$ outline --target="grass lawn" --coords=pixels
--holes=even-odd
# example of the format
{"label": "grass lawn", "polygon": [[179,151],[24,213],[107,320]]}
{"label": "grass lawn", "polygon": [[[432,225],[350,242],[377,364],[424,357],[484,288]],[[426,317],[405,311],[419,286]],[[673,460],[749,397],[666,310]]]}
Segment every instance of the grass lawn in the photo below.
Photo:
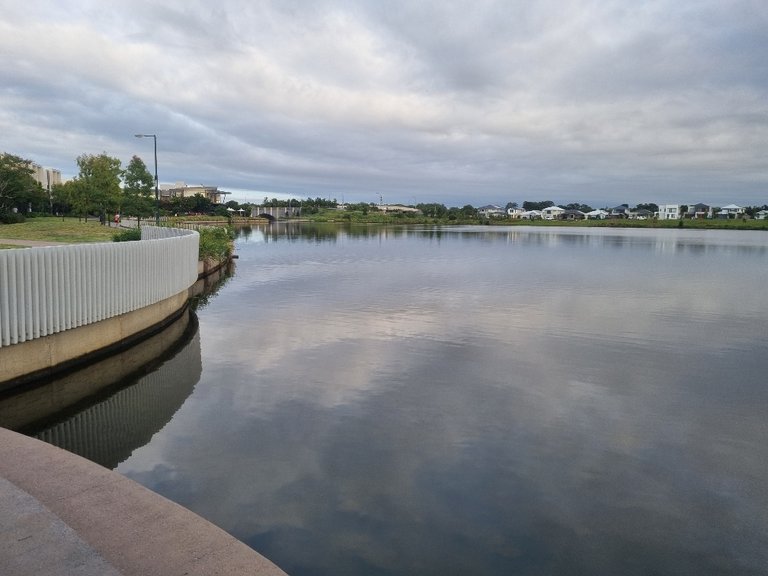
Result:
{"label": "grass lawn", "polygon": [[39,218],[31,218],[20,224],[0,224],[0,244],[4,247],[18,247],[14,246],[3,245],[2,239],[31,240],[37,240],[70,243],[103,242],[111,242],[113,237],[120,229],[100,225],[97,220],[80,221],[76,218],[41,217]]}

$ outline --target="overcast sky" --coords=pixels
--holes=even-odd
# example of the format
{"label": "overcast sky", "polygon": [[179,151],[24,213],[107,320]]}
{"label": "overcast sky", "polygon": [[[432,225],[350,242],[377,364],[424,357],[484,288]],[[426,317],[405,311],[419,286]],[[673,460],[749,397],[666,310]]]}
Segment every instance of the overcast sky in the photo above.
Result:
{"label": "overcast sky", "polygon": [[441,202],[453,206],[545,200],[605,205],[648,203],[768,204],[768,2],[764,0],[385,0],[168,0],[27,0],[0,0],[0,149],[75,176],[77,155],[105,152],[126,162],[136,153],[153,169],[152,140],[133,138],[133,133],[157,133],[160,183],[215,184],[239,201],[289,195],[391,203]]}

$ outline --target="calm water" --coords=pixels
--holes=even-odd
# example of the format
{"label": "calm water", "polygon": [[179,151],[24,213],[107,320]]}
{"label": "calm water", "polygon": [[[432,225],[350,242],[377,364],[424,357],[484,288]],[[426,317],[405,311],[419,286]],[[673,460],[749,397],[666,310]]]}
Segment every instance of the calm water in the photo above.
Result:
{"label": "calm water", "polygon": [[[167,394],[175,415],[158,417],[145,446],[139,442],[117,470],[206,517],[257,549],[291,574],[494,575],[768,574],[768,235],[757,233],[463,227],[438,231],[373,228],[275,227],[242,231],[236,275],[199,312],[199,329],[176,362],[170,361],[149,377],[186,392]],[[73,417],[41,434],[51,439],[72,423]],[[110,433],[125,436],[122,424]]]}

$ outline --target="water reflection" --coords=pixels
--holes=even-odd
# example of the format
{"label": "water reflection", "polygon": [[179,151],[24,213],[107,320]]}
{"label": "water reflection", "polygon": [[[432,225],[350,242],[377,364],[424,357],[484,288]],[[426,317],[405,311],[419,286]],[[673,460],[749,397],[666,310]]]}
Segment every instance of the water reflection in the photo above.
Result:
{"label": "water reflection", "polygon": [[31,435],[80,455],[109,468],[114,468],[137,448],[147,443],[171,418],[191,393],[201,374],[201,360],[197,317],[188,310],[181,318],[158,334],[118,354],[32,388],[5,394],[0,399],[0,425]]}
{"label": "water reflection", "polygon": [[554,248],[562,246],[649,250],[661,253],[681,253],[699,255],[726,252],[766,255],[768,251],[764,231],[754,231],[656,229],[588,228],[508,226],[386,226],[327,223],[285,222],[238,227],[237,232],[238,239],[244,243],[293,242],[339,242],[348,238],[385,240],[406,237],[423,237],[432,240],[459,240],[486,244],[499,243],[526,246],[544,246]]}
{"label": "water reflection", "polygon": [[48,443],[55,445],[112,469],[127,458],[138,448],[148,443],[155,434],[164,427],[192,393],[201,373],[201,363],[199,333],[195,326],[189,338],[173,356],[165,361],[155,370],[140,378],[130,385],[111,394],[68,417],[37,432],[34,436]]}
{"label": "water reflection", "polygon": [[[763,363],[768,351],[765,238],[761,233],[558,229],[368,227],[290,224],[240,231],[238,272],[199,313],[202,368],[192,394],[167,424],[118,466],[119,471],[190,508],[237,536],[292,574],[765,574],[768,563],[768,394]],[[102,434],[124,435],[122,423]]]}
{"label": "water reflection", "polygon": [[[120,471],[195,510],[253,546],[293,574],[648,574],[762,574],[768,562],[768,426],[763,415],[768,399],[762,360],[768,352],[765,239],[748,233],[680,233],[544,231],[484,227],[453,229],[322,227],[295,225],[283,237],[270,228],[239,243],[240,263],[237,276],[201,314],[204,368],[193,398],[153,441],[119,466]],[[712,260],[701,266],[700,249]]]}

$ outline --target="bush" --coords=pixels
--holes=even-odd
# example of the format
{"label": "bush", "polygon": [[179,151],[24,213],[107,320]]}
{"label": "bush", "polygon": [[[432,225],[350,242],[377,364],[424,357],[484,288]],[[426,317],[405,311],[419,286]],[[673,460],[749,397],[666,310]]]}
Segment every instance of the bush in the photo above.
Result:
{"label": "bush", "polygon": [[6,224],[10,224],[23,223],[26,219],[24,215],[20,213],[9,212],[0,213],[0,223]]}
{"label": "bush", "polygon": [[113,236],[113,242],[136,241],[141,240],[141,230],[137,228],[135,229],[127,229],[122,231],[118,233]]}
{"label": "bush", "polygon": [[220,261],[230,257],[232,252],[234,236],[234,232],[231,229],[223,227],[205,227],[198,230],[200,235],[199,252],[199,259],[204,260],[208,258],[213,258]]}

